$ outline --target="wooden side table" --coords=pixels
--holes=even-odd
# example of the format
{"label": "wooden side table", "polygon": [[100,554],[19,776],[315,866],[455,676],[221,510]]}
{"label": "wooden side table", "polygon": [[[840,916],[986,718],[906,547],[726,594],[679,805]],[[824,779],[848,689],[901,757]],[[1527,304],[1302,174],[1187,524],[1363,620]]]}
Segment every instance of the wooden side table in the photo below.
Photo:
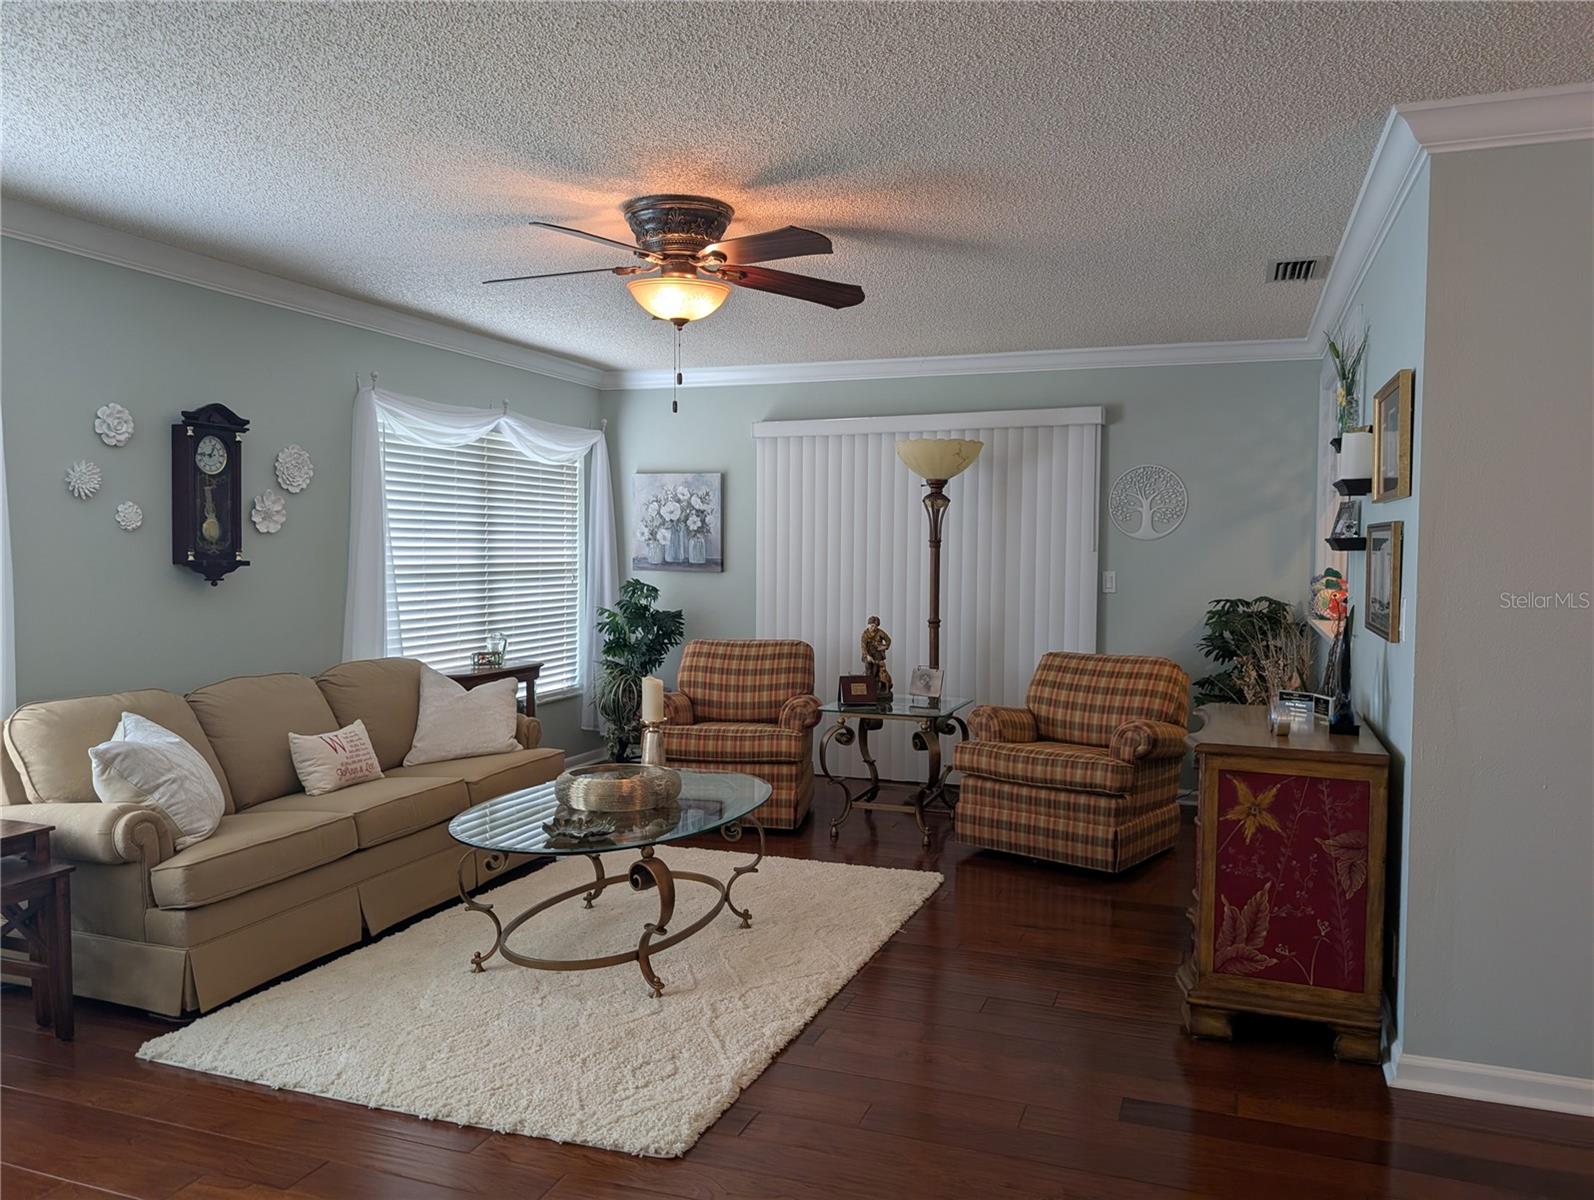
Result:
{"label": "wooden side table", "polygon": [[0,820],[0,912],[3,916],[0,944],[4,949],[27,953],[27,959],[6,959],[3,970],[29,979],[32,985],[36,1023],[53,1029],[59,1040],[71,1040],[74,1032],[69,878],[74,867],[50,861],[49,835],[53,827],[13,820]]}
{"label": "wooden side table", "polygon": [[1194,948],[1176,976],[1184,995],[1184,1024],[1192,1035],[1228,1039],[1233,1012],[1263,1013],[1324,1022],[1336,1032],[1336,1056],[1374,1064],[1381,1060],[1384,908],[1388,757],[1375,735],[1364,727],[1357,736],[1333,736],[1321,722],[1312,731],[1279,738],[1269,732],[1263,706],[1208,705],[1202,711],[1207,723],[1191,736],[1199,771],[1197,879],[1192,910]]}
{"label": "wooden side table", "polygon": [[468,690],[489,683],[513,677],[526,685],[526,699],[520,710],[528,716],[536,716],[535,685],[543,663],[536,661],[507,662],[503,667],[470,670],[449,674],[448,678],[460,684]]}

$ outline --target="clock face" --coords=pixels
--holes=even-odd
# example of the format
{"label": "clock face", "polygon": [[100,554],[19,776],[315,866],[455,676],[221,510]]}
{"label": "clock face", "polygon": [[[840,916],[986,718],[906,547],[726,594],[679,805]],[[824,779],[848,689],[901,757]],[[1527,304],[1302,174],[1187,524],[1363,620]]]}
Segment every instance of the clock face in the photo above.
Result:
{"label": "clock face", "polygon": [[195,454],[195,462],[199,469],[207,475],[214,476],[218,474],[226,467],[228,460],[227,450],[222,441],[213,435],[207,435],[199,442]]}

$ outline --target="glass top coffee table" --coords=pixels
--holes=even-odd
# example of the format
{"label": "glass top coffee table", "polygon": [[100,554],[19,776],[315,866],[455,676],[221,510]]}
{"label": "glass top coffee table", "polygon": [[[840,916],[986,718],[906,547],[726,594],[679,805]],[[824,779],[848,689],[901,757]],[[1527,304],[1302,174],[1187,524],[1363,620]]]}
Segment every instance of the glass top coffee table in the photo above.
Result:
{"label": "glass top coffee table", "polygon": [[[731,888],[742,875],[755,872],[764,852],[764,832],[753,812],[770,798],[771,785],[755,777],[739,773],[681,770],[682,788],[679,800],[667,808],[626,813],[580,814],[614,827],[589,829],[583,836],[559,831],[569,825],[549,825],[567,811],[558,806],[552,782],[508,794],[470,808],[449,821],[449,835],[469,848],[459,865],[459,893],[467,909],[488,915],[496,938],[489,951],[471,954],[472,971],[479,972],[495,953],[508,962],[531,969],[562,971],[596,969],[636,961],[654,997],[661,996],[664,984],[651,967],[650,956],[682,942],[709,925],[726,907],[741,920],[741,928],[751,928],[751,914],[731,901]],[[580,897],[588,910],[607,888],[626,882],[635,892],[657,891],[659,904],[658,920],[646,923],[636,948],[590,958],[561,960],[539,958],[511,949],[507,942],[524,924],[545,911]],[[492,905],[472,898],[465,871],[478,851],[485,852],[487,870],[498,870],[510,854],[586,856],[594,867],[595,881],[559,892],[502,923]],[[700,873],[672,870],[657,856],[655,847],[717,830],[730,842],[741,839],[744,820],[758,833],[758,852],[751,863],[735,867],[725,881]],[[715,892],[714,903],[700,916],[682,928],[671,930],[680,880],[706,886]],[[638,856],[624,873],[605,875],[601,854],[633,851]]]}

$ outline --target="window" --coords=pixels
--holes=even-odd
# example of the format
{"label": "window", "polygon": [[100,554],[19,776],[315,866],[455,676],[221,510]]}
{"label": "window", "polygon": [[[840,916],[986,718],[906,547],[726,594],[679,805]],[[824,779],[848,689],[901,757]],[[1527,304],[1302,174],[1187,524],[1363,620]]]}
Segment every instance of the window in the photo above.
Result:
{"label": "window", "polygon": [[576,464],[549,465],[525,459],[500,433],[452,450],[418,446],[394,438],[382,423],[383,483],[393,578],[389,593],[387,653],[417,658],[442,671],[468,669],[472,653],[483,648],[489,632],[505,634],[510,658],[543,661],[538,690],[557,691],[578,686],[578,643],[581,467]]}

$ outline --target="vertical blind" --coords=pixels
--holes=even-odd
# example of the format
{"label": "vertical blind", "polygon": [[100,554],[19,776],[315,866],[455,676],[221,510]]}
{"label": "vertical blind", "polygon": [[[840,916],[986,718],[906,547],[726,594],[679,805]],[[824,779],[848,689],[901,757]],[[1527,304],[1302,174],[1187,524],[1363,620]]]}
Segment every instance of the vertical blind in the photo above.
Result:
{"label": "vertical blind", "polygon": [[384,421],[381,427],[382,474],[392,571],[387,628],[388,653],[417,658],[444,672],[468,668],[472,652],[483,649],[489,633],[505,634],[510,658],[541,660],[540,691],[577,687],[580,596],[581,467],[578,463],[546,464],[527,459],[499,432],[457,448],[421,446],[392,435]]}
{"label": "vertical blind", "polygon": [[[758,636],[801,638],[815,647],[820,698],[834,700],[838,674],[861,672],[858,638],[869,615],[879,615],[893,642],[888,658],[898,696],[906,696],[912,668],[927,661],[928,533],[921,481],[895,456],[895,442],[911,437],[975,438],[985,443],[978,461],[946,486],[951,503],[943,526],[941,636],[945,694],[988,703],[1020,703],[1042,652],[1096,650],[1097,498],[1101,411],[1100,407],[885,418],[766,422],[755,425],[758,485],[756,603]],[[926,756],[910,749],[908,724],[889,721],[870,745],[886,779],[922,779]],[[831,745],[830,767],[835,773],[863,774],[857,750]]]}

